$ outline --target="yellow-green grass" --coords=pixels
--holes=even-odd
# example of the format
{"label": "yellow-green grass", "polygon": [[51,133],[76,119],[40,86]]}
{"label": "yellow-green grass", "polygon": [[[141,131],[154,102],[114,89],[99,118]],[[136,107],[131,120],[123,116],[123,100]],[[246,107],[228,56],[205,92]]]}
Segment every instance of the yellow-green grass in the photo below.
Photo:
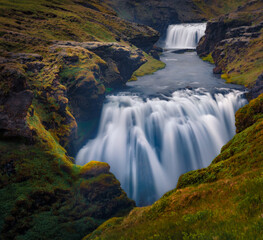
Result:
{"label": "yellow-green grass", "polygon": [[[93,41],[97,41],[114,42],[122,36],[126,38],[132,38],[133,36],[141,34],[141,30],[135,27],[128,22],[116,17],[114,11],[107,5],[97,0],[88,2],[81,0],[77,2],[72,0],[66,0],[62,2],[42,0],[41,1],[31,0],[20,1],[2,0],[0,6],[0,37],[6,36],[0,40],[0,50],[3,51],[25,51],[29,49],[36,51],[49,44],[53,40]],[[11,35],[5,32],[10,31],[21,34],[19,37]],[[148,35],[145,31],[143,34]]]}
{"label": "yellow-green grass", "polygon": [[144,55],[147,60],[148,61],[139,68],[139,69],[135,71],[130,80],[131,81],[136,81],[138,76],[139,77],[146,75],[152,74],[157,71],[164,68],[167,65],[161,61],[154,58],[146,53],[144,53]]}
{"label": "yellow-green grass", "polygon": [[204,61],[206,61],[211,63],[214,64],[214,61],[212,56],[211,53],[207,55],[208,56],[202,57],[203,62]]}

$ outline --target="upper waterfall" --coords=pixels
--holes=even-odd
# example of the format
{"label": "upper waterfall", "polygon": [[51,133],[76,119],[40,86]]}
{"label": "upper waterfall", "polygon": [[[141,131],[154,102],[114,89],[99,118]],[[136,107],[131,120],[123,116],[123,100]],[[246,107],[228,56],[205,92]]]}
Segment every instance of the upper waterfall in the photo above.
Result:
{"label": "upper waterfall", "polygon": [[182,24],[170,25],[167,30],[167,35],[165,43],[165,48],[172,49],[170,48],[181,49],[195,49],[198,43],[201,38],[205,33],[206,25],[206,23],[193,23],[189,24]]}

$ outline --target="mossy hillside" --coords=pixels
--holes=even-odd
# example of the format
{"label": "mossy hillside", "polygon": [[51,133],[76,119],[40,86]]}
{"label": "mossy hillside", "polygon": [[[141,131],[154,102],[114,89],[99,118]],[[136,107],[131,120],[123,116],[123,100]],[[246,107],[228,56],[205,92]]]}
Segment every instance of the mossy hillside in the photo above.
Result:
{"label": "mossy hillside", "polygon": [[263,207],[263,174],[263,151],[262,147],[263,141],[263,123],[262,118],[256,116],[248,126],[244,120],[250,114],[258,115],[263,113],[258,107],[262,99],[262,95],[238,111],[236,115],[239,133],[228,143],[223,147],[219,156],[215,158],[209,167],[184,174],[179,178],[177,188],[167,193],[159,200],[151,206],[140,208],[135,208],[127,217],[109,220],[102,225],[95,231],[84,239],[262,239],[263,219],[262,220]]}
{"label": "mossy hillside", "polygon": [[82,42],[89,41],[118,42],[126,46],[135,45],[138,47],[149,48],[158,40],[159,36],[158,32],[148,27],[128,22],[117,17],[115,12],[104,2],[95,0],[87,2],[82,0],[78,1],[66,0],[62,2],[55,1],[51,2],[46,0],[37,1],[31,0],[27,0],[22,2],[7,0],[2,0],[0,8],[0,25],[1,29],[0,38],[0,51],[4,56],[7,52],[31,52],[49,55],[47,47],[53,44],[53,40],[70,40]]}
{"label": "mossy hillside", "polygon": [[[39,237],[57,239],[80,239],[110,217],[123,215],[134,206],[134,202],[128,199],[117,180],[109,171],[109,167],[99,163],[84,170],[80,167],[73,164],[74,159],[68,156],[68,149],[71,141],[77,137],[77,121],[81,114],[77,107],[79,103],[87,104],[102,103],[105,92],[104,81],[108,63],[93,52],[78,46],[58,46],[56,40],[65,40],[88,41],[92,40],[107,41],[121,41],[128,53],[129,48],[138,49],[134,46],[130,46],[130,39],[139,36],[146,40],[156,34],[152,30],[126,22],[115,17],[113,12],[106,7],[94,1],[91,6],[85,0],[85,6],[68,1],[62,3],[43,1],[38,2],[30,1],[19,2],[3,1],[1,14],[1,55],[1,70],[7,66],[8,71],[11,75],[1,79],[1,103],[5,104],[5,100],[25,91],[32,93],[31,105],[24,109],[26,116],[21,122],[29,134],[21,136],[0,134],[1,148],[0,161],[2,172],[0,179],[1,187],[1,220],[0,225],[1,237],[8,239],[33,239]],[[74,94],[75,89],[85,89],[86,101],[75,101]],[[10,127],[17,119],[9,118]],[[15,129],[19,135],[24,129]],[[3,131],[8,133],[11,129],[7,128]],[[2,110],[6,109],[6,105],[1,105]],[[90,116],[92,111],[84,111]],[[79,18],[80,22],[76,22],[74,17]],[[83,118],[82,122],[92,121]]]}
{"label": "mossy hillside", "polygon": [[[127,23],[120,24],[122,20],[114,18],[114,11],[110,10],[108,6],[102,8],[102,4],[97,1],[91,1],[90,3],[86,3],[86,1],[79,1],[75,2],[68,0],[61,2],[51,2],[44,0],[39,1],[29,0],[21,2],[15,2],[7,0],[3,0],[1,3],[1,27],[2,31],[8,31],[12,30],[24,34],[48,40],[64,40],[87,41],[92,41],[96,40],[105,41],[114,41],[116,36],[124,29],[129,27]],[[118,25],[119,29],[117,28],[114,29],[114,25]],[[111,21],[107,23],[107,20],[112,17]],[[116,35],[115,31],[119,31]],[[98,6],[101,6],[99,10]]]}
{"label": "mossy hillside", "polygon": [[236,114],[236,122],[237,132],[241,132],[247,128],[247,127],[251,126],[255,123],[262,120],[263,116],[263,94],[262,94],[256,98],[250,101],[250,104],[238,110],[238,111]]}
{"label": "mossy hillside", "polygon": [[[133,201],[127,202],[126,194],[120,189],[120,184],[111,173],[105,171],[101,172],[94,170],[96,174],[83,177],[80,173],[83,171],[81,167],[72,164],[71,159],[66,155],[66,151],[60,146],[44,128],[39,126],[40,122],[31,118],[30,122],[37,132],[37,136],[42,136],[34,146],[26,145],[20,142],[15,143],[5,142],[1,141],[1,160],[0,193],[1,208],[0,206],[1,219],[0,223],[1,235],[4,239],[31,239],[38,238],[40,233],[45,240],[49,238],[56,239],[80,239],[95,228],[109,217],[116,214],[122,214],[133,206]],[[92,171],[94,163],[85,167]],[[101,163],[97,162],[95,166],[99,167]],[[104,191],[99,190],[103,188]]]}

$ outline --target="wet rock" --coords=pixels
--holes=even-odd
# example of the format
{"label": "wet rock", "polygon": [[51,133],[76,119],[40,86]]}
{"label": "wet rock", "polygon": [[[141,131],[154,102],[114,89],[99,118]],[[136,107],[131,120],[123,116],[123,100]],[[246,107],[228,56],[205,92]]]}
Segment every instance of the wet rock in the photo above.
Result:
{"label": "wet rock", "polygon": [[222,73],[222,69],[220,67],[216,67],[213,69],[213,73],[216,74],[221,74]]}
{"label": "wet rock", "polygon": [[25,75],[22,69],[18,66],[11,64],[7,64],[1,67],[0,80],[2,84],[0,92],[0,109],[1,107],[0,116],[0,128],[1,136],[6,138],[21,137],[25,138],[31,142],[33,137],[33,132],[29,129],[27,125],[26,120],[27,113],[29,108],[32,103],[33,95],[32,91],[28,90],[28,88]]}
{"label": "wet rock", "polygon": [[249,93],[249,98],[252,99],[256,98],[261,94],[263,93],[263,73],[257,78],[256,82],[252,87]]}

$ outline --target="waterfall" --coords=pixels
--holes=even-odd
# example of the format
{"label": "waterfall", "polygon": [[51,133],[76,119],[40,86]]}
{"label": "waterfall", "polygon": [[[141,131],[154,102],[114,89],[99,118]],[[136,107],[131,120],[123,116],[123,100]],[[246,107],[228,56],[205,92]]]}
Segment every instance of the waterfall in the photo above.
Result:
{"label": "waterfall", "polygon": [[111,170],[115,175],[130,198],[135,199],[138,205],[147,205],[158,199],[166,192],[174,188],[180,175],[188,171],[208,166],[215,156],[219,154],[221,147],[235,135],[235,112],[246,103],[242,92],[237,90],[220,90],[213,95],[203,89],[191,90],[178,90],[168,97],[156,98],[145,100],[138,96],[127,95],[123,94],[108,96],[107,101],[104,105],[97,137],[89,142],[79,152],[76,158],[76,163],[82,165],[92,160],[107,162],[111,166]]}
{"label": "waterfall", "polygon": [[195,49],[198,43],[201,38],[205,33],[206,25],[206,23],[194,23],[190,24],[183,24],[171,25],[168,27],[166,40],[165,45],[166,48],[171,49],[175,48],[176,49]]}

